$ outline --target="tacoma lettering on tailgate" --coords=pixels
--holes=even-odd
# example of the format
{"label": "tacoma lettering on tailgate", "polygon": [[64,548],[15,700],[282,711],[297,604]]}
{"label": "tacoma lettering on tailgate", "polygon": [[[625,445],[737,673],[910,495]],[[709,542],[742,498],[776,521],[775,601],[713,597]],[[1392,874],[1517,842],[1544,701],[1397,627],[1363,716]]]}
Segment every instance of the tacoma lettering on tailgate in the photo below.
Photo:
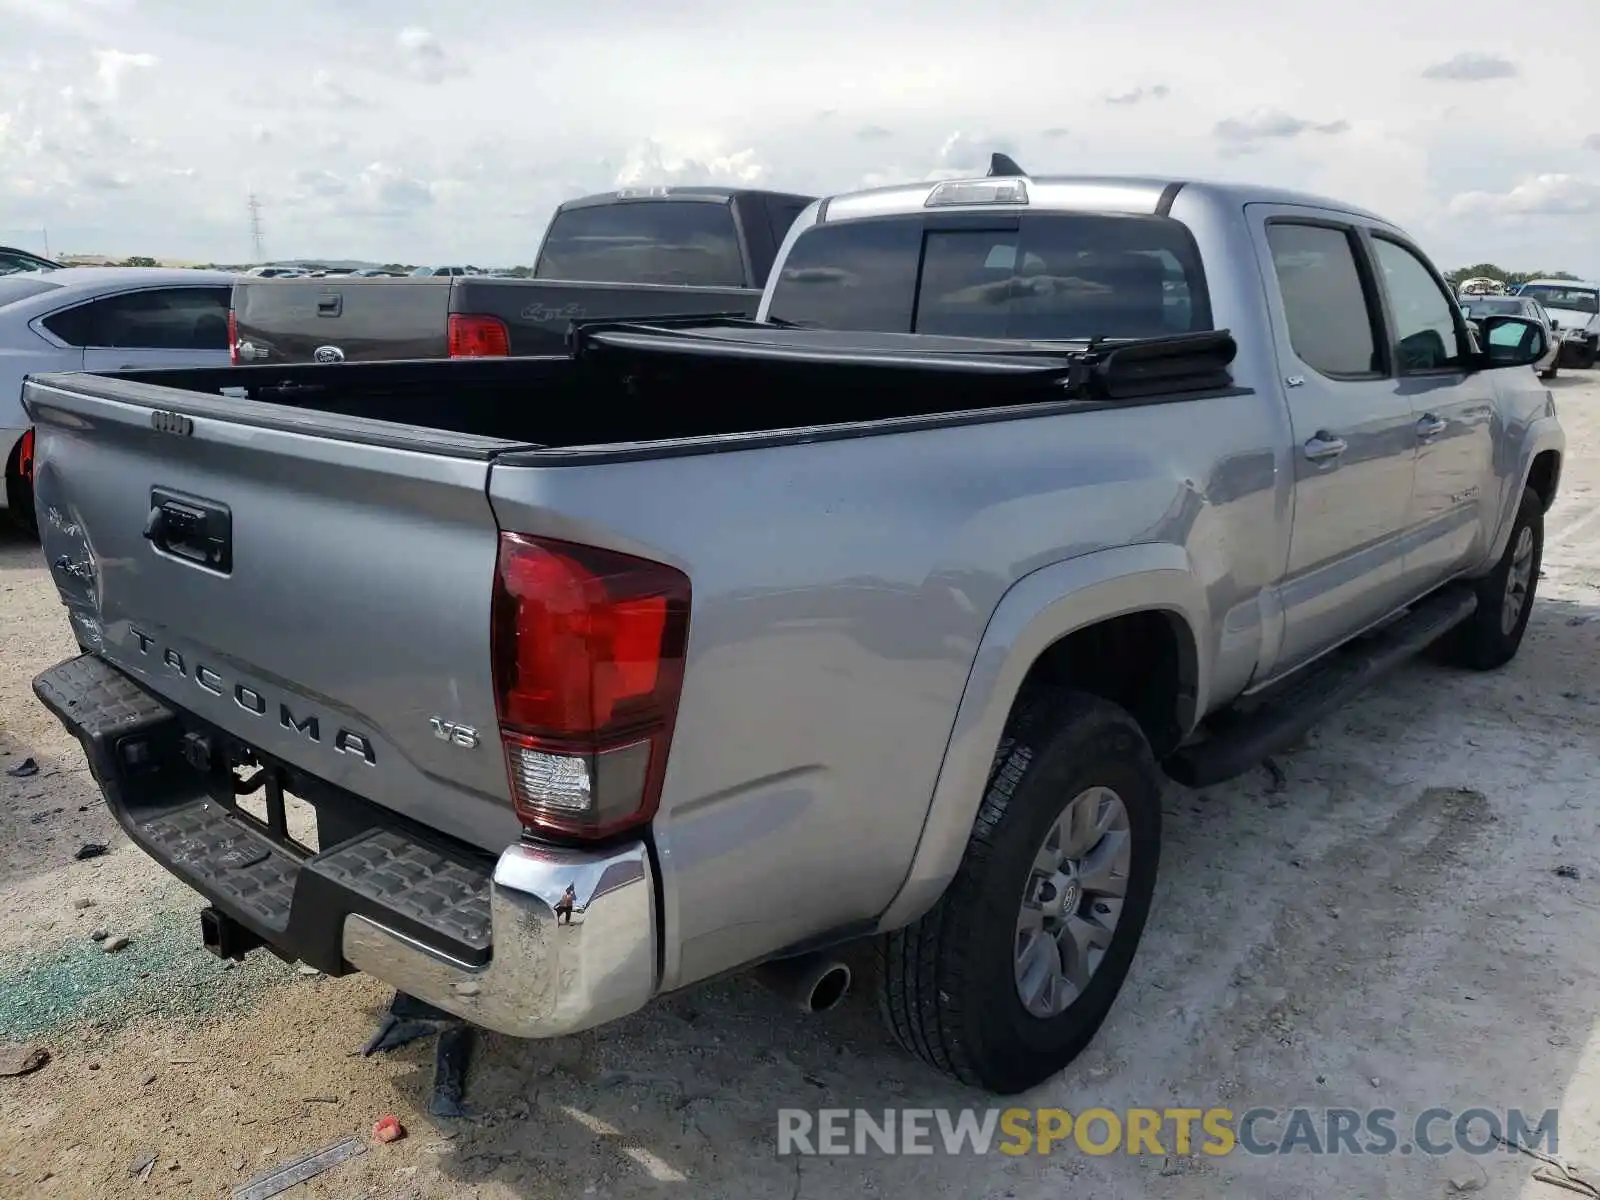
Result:
{"label": "tacoma lettering on tailgate", "polygon": [[[174,648],[162,645],[152,636],[131,626],[129,631],[137,642],[141,654],[159,659],[165,666],[195,683],[201,689],[217,697],[230,696],[241,710],[256,717],[271,719],[274,707],[262,692],[252,685],[239,681],[226,679],[220,672],[196,659],[187,661],[183,654]],[[298,733],[313,743],[329,746],[336,753],[358,756],[368,764],[376,764],[372,740],[367,735],[342,727],[337,728],[330,742],[323,742],[321,718],[314,712],[296,714],[287,703],[280,701],[276,705],[276,719],[281,728]]]}

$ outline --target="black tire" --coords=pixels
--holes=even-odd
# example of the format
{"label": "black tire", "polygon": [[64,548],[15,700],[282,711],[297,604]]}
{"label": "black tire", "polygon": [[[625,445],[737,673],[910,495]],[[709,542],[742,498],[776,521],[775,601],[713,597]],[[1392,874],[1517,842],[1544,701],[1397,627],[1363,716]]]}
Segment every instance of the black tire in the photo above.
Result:
{"label": "black tire", "polygon": [[1549,368],[1545,371],[1539,373],[1539,379],[1547,381],[1552,380],[1557,377],[1559,370],[1559,353],[1556,361],[1552,362]]}
{"label": "black tire", "polygon": [[[1544,539],[1544,505],[1537,492],[1525,487],[1504,555],[1494,569],[1475,583],[1479,606],[1472,616],[1438,642],[1435,657],[1452,665],[1482,671],[1497,669],[1507,663],[1517,654],[1535,603]],[[1503,621],[1507,591],[1524,531],[1531,535],[1531,561],[1528,565],[1526,587],[1519,612],[1508,629]]]}
{"label": "black tire", "polygon": [[[1087,694],[1051,689],[1023,697],[1001,743],[963,860],[940,901],[916,922],[879,940],[878,959],[881,1012],[891,1032],[905,1049],[961,1082],[1005,1095],[1029,1089],[1061,1070],[1087,1046],[1110,1011],[1130,967],[1149,912],[1159,864],[1162,779],[1144,734],[1130,715],[1112,703]],[[1013,958],[1024,889],[1047,833],[1072,799],[1095,785],[1111,788],[1124,803],[1131,852],[1122,909],[1104,954],[1076,1001],[1053,1018],[1030,1015],[1018,992]]]}
{"label": "black tire", "polygon": [[1595,342],[1586,342],[1583,349],[1577,352],[1575,365],[1581,369],[1591,369],[1595,366],[1597,359],[1600,355],[1600,345]]}

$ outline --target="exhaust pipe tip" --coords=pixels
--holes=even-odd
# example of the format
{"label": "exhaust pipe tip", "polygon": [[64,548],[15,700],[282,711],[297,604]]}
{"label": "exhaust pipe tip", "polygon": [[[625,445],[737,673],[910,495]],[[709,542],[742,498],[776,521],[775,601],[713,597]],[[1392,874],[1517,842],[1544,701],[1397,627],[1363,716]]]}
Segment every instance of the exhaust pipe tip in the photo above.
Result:
{"label": "exhaust pipe tip", "polygon": [[853,975],[848,965],[840,960],[818,954],[778,960],[756,967],[755,974],[765,987],[788,1000],[803,1012],[814,1014],[832,1010],[844,1000],[853,981]]}
{"label": "exhaust pipe tip", "polygon": [[807,1000],[809,1011],[816,1013],[829,1011],[842,1003],[852,983],[852,973],[846,964],[836,962],[829,965],[816,980]]}

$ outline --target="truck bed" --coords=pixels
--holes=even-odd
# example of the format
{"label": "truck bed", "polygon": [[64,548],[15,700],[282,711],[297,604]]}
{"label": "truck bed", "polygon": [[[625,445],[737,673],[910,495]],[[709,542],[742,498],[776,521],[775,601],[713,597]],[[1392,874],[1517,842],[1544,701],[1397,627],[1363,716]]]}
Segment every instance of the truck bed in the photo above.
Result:
{"label": "truck bed", "polygon": [[[92,386],[108,397],[156,401],[150,386],[162,388],[160,402],[174,412],[310,431],[314,426],[331,435],[487,456],[511,449],[571,449],[649,454],[707,448],[731,448],[728,439],[775,441],[859,435],[884,422],[896,429],[1025,414],[1041,406],[1089,409],[1104,404],[1180,399],[1232,386],[1227,369],[1235,348],[1226,331],[1107,346],[780,329],[732,320],[706,325],[605,323],[578,327],[571,353],[560,356],[153,370],[97,374]],[[82,385],[60,376],[38,382],[72,390]],[[311,413],[350,420],[318,423]]]}

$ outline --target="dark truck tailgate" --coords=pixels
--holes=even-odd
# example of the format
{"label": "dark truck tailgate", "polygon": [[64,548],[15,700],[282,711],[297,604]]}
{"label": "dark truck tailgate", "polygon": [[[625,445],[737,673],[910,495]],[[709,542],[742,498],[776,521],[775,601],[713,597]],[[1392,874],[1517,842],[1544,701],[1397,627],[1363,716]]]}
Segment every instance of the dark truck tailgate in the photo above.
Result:
{"label": "dark truck tailgate", "polygon": [[433,720],[491,732],[498,727],[491,672],[490,615],[498,533],[486,490],[492,455],[513,443],[349,418],[323,418],[314,432],[297,430],[295,409],[275,408],[263,419],[244,402],[84,375],[31,379],[25,393],[42,452],[36,486],[43,546],[80,643],[174,706],[321,781],[483,849],[497,851],[518,839],[503,759],[488,733],[476,750],[436,735]]}
{"label": "dark truck tailgate", "polygon": [[758,289],[638,283],[518,279],[464,276],[456,279],[449,305],[451,314],[495,316],[506,325],[511,355],[563,354],[569,329],[573,321],[712,315],[754,317],[763,293]]}
{"label": "dark truck tailgate", "polygon": [[447,329],[452,280],[448,277],[334,278],[319,280],[240,278],[231,290],[236,361],[242,364],[365,361],[446,357],[448,352]]}

